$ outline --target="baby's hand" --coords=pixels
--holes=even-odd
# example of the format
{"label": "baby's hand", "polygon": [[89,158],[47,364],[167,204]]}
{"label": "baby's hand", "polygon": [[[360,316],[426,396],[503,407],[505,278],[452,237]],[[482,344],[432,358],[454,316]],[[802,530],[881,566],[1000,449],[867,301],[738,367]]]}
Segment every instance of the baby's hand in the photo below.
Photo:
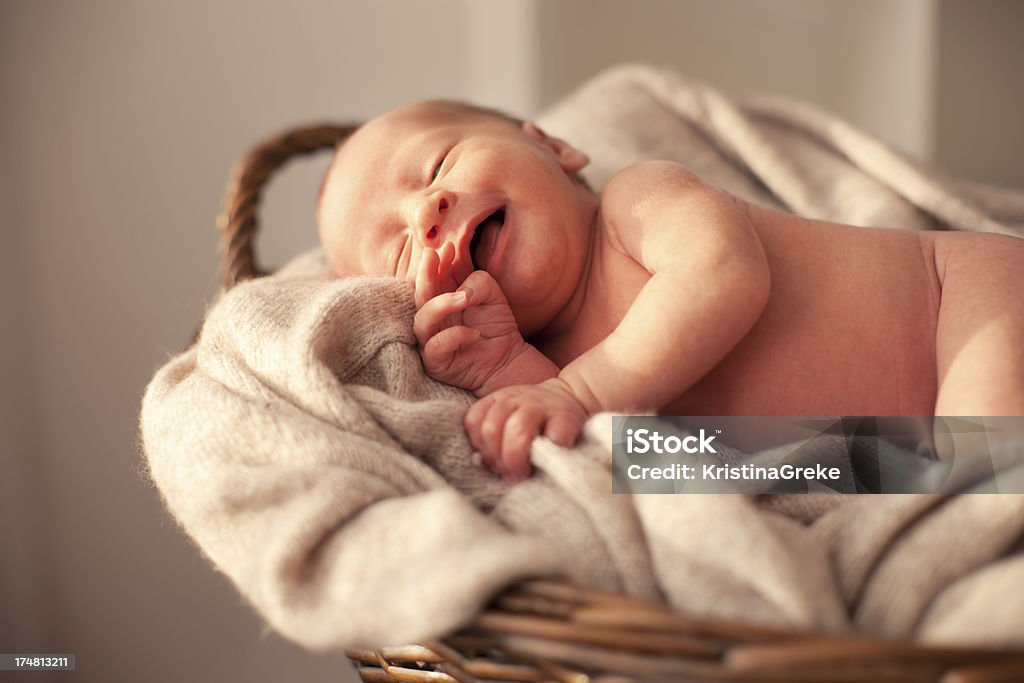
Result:
{"label": "baby's hand", "polygon": [[539,384],[511,386],[495,391],[475,403],[466,414],[464,425],[474,447],[480,451],[487,466],[508,481],[520,481],[530,476],[529,446],[536,436],[543,435],[560,445],[568,447],[573,444],[588,414],[586,410],[565,382],[554,377]]}
{"label": "baby's hand", "polygon": [[527,348],[505,297],[496,281],[485,271],[474,271],[456,288],[449,261],[446,270],[445,251],[442,247],[441,256],[429,251],[424,257],[416,281],[416,303],[418,310],[414,319],[414,332],[419,343],[421,356],[427,373],[437,380],[473,391],[480,391],[488,379],[500,371]]}
{"label": "baby's hand", "polygon": [[458,279],[454,263],[456,252],[455,246],[450,242],[445,242],[439,250],[427,249],[419,265],[415,283],[415,292],[414,296],[416,309],[421,309],[425,303],[443,293],[454,292],[466,277]]}

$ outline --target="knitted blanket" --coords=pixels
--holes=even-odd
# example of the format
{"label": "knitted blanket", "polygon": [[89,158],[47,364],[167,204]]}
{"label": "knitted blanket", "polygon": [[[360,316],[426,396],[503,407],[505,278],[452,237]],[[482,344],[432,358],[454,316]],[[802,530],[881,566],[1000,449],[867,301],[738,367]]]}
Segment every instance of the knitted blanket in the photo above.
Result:
{"label": "knitted blanket", "polygon": [[[276,630],[309,648],[376,646],[432,639],[469,622],[490,597],[518,579],[551,575],[670,604],[691,613],[834,631],[854,630],[931,642],[1024,644],[1024,495],[900,496],[612,495],[609,415],[595,416],[572,450],[538,439],[533,446],[534,478],[509,487],[478,465],[460,423],[472,396],[424,376],[411,330],[413,308],[410,286],[388,279],[330,279],[318,254],[309,254],[269,277],[238,286],[211,306],[197,343],[159,369],[142,399],[141,440],[152,480],[179,525]],[[1012,233],[1024,224],[1024,196],[945,180],[906,161],[871,138],[804,104],[774,100],[737,103],[701,84],[643,67],[625,67],[603,74],[554,108],[540,123],[592,154],[590,181],[599,188],[618,166],[649,157],[679,160],[708,179],[748,199],[830,220],[921,228],[981,229]]]}

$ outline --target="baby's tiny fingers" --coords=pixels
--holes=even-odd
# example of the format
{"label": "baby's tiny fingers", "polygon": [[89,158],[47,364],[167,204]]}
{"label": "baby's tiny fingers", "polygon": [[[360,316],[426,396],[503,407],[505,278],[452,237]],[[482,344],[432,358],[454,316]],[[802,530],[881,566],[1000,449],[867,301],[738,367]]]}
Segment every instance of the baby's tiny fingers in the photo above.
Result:
{"label": "baby's tiny fingers", "polygon": [[449,317],[467,308],[472,303],[470,293],[463,291],[439,294],[421,305],[415,315],[413,328],[415,336],[421,345],[435,335],[439,333],[441,329],[452,324]]}
{"label": "baby's tiny fingers", "polygon": [[486,445],[483,436],[482,426],[494,402],[493,396],[486,396],[473,403],[467,411],[463,423],[471,444],[476,451],[480,452],[484,459],[484,463],[491,467],[487,462]]}
{"label": "baby's tiny fingers", "polygon": [[456,249],[454,243],[450,242],[446,242],[438,249],[439,265],[438,274],[451,267],[455,259]]}
{"label": "baby's tiny fingers", "polygon": [[476,270],[471,272],[461,285],[461,289],[472,289],[476,294],[476,300],[482,304],[491,303],[505,303],[506,299],[498,284],[489,272],[481,270]]}
{"label": "baby's tiny fingers", "polygon": [[479,434],[481,441],[481,450],[485,463],[491,469],[504,477],[506,473],[501,455],[504,430],[509,417],[515,409],[515,405],[507,401],[494,401],[489,407],[486,415],[481,422],[479,428]]}
{"label": "baby's tiny fingers", "polygon": [[415,283],[415,304],[417,309],[421,308],[426,302],[434,298],[439,292],[437,285],[437,272],[439,260],[436,251],[426,248],[417,271]]}
{"label": "baby's tiny fingers", "polygon": [[438,251],[438,255],[439,263],[437,268],[438,284],[439,291],[454,291],[460,284],[457,279],[454,266],[456,254],[456,248],[453,242],[445,242]]}
{"label": "baby's tiny fingers", "polygon": [[534,438],[539,434],[544,420],[544,414],[538,410],[521,408],[507,420],[503,434],[501,459],[504,464],[503,470],[509,480],[514,481],[522,481],[529,477],[531,470],[529,451]]}
{"label": "baby's tiny fingers", "polygon": [[571,447],[574,443],[582,427],[582,423],[577,419],[566,413],[559,413],[552,416],[548,421],[544,431],[544,435],[556,444],[566,447]]}
{"label": "baby's tiny fingers", "polygon": [[463,326],[452,326],[444,329],[429,338],[423,346],[422,354],[428,365],[433,366],[437,365],[446,366],[457,351],[476,342],[481,335],[477,330]]}

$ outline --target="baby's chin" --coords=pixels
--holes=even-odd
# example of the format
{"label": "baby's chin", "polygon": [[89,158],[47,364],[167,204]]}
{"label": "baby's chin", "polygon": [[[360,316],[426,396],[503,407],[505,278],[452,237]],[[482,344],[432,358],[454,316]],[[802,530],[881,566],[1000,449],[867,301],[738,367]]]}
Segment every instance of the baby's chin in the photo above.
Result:
{"label": "baby's chin", "polygon": [[549,326],[568,303],[568,300],[563,300],[552,296],[542,297],[533,296],[525,297],[518,296],[514,291],[511,296],[507,295],[511,309],[525,338],[535,335]]}

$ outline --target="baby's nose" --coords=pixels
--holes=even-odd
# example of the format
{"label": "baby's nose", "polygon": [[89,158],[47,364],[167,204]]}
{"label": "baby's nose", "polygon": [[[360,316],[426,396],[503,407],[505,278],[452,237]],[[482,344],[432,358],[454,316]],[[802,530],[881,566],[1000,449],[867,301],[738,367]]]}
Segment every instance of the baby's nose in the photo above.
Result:
{"label": "baby's nose", "polygon": [[455,201],[454,195],[446,192],[438,192],[427,196],[421,201],[416,218],[416,231],[427,246],[436,247],[446,239],[447,225],[447,220]]}

